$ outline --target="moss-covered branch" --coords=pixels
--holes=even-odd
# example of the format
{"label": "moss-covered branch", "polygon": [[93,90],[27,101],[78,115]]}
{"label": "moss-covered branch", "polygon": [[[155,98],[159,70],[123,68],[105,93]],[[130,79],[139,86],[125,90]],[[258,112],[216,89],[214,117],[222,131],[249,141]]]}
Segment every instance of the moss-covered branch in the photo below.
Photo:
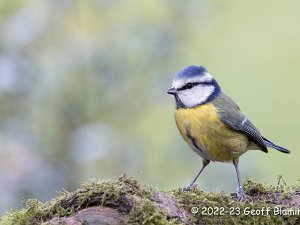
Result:
{"label": "moss-covered branch", "polygon": [[183,191],[179,188],[168,191],[159,191],[153,188],[139,184],[134,179],[123,176],[116,181],[93,181],[83,184],[81,188],[73,192],[62,192],[54,199],[46,203],[42,203],[36,200],[28,200],[26,208],[20,211],[12,211],[5,216],[0,220],[0,224],[119,224],[233,224],[300,224],[300,185],[288,186],[280,178],[277,186],[273,186],[260,183],[256,183],[250,180],[244,181],[244,188],[247,196],[247,200],[242,202],[238,202],[235,194],[227,195],[221,192],[217,193],[208,193],[196,188],[189,191]]}

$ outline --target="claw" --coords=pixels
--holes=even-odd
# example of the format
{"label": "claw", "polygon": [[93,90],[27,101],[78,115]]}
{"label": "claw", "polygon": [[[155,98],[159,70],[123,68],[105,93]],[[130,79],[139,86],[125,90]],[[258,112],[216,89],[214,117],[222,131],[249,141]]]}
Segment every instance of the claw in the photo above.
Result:
{"label": "claw", "polygon": [[245,200],[246,196],[243,190],[242,186],[239,186],[237,189],[237,195],[238,201],[241,201]]}
{"label": "claw", "polygon": [[194,188],[196,185],[192,183],[192,184],[187,185],[189,186],[182,187],[182,191],[188,191]]}

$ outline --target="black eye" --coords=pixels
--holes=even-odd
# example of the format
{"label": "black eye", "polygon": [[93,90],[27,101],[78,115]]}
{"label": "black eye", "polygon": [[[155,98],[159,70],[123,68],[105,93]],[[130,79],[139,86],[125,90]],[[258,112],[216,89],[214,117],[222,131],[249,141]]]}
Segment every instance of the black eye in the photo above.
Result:
{"label": "black eye", "polygon": [[199,82],[195,82],[193,83],[188,83],[186,84],[182,87],[177,90],[183,90],[190,89],[199,84],[201,84]]}
{"label": "black eye", "polygon": [[192,83],[188,83],[184,86],[188,89],[189,89],[193,87],[193,84]]}

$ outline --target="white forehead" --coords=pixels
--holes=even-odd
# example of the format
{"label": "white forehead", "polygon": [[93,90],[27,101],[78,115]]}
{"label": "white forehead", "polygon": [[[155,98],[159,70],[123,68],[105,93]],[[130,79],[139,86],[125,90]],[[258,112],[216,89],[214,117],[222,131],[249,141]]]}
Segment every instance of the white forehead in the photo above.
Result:
{"label": "white forehead", "polygon": [[204,82],[209,82],[213,80],[212,74],[211,76],[210,74],[206,72],[205,74],[201,76],[197,76],[185,79],[186,78],[178,79],[175,78],[172,83],[172,87],[178,89],[184,86],[185,84],[190,83],[201,82],[199,83]]}

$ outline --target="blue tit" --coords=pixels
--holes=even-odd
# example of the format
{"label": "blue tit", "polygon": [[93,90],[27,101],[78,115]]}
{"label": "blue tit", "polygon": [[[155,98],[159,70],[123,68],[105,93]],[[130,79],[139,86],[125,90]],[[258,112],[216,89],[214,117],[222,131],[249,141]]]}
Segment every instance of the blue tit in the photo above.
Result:
{"label": "blue tit", "polygon": [[180,133],[185,141],[195,153],[199,155],[203,160],[201,169],[192,181],[187,188],[191,188],[203,170],[211,161],[226,162],[233,162],[236,171],[238,182],[237,195],[239,199],[244,199],[245,195],[243,189],[238,166],[239,157],[249,149],[260,150],[267,153],[267,146],[284,153],[291,153],[287,149],[273,143],[264,137],[261,133],[246,116],[241,113],[240,109],[234,101],[223,92],[215,79],[207,71],[203,66],[189,66],[178,73],[173,80],[172,87],[166,92],[174,97],[176,106],[175,115],[176,123]]}

